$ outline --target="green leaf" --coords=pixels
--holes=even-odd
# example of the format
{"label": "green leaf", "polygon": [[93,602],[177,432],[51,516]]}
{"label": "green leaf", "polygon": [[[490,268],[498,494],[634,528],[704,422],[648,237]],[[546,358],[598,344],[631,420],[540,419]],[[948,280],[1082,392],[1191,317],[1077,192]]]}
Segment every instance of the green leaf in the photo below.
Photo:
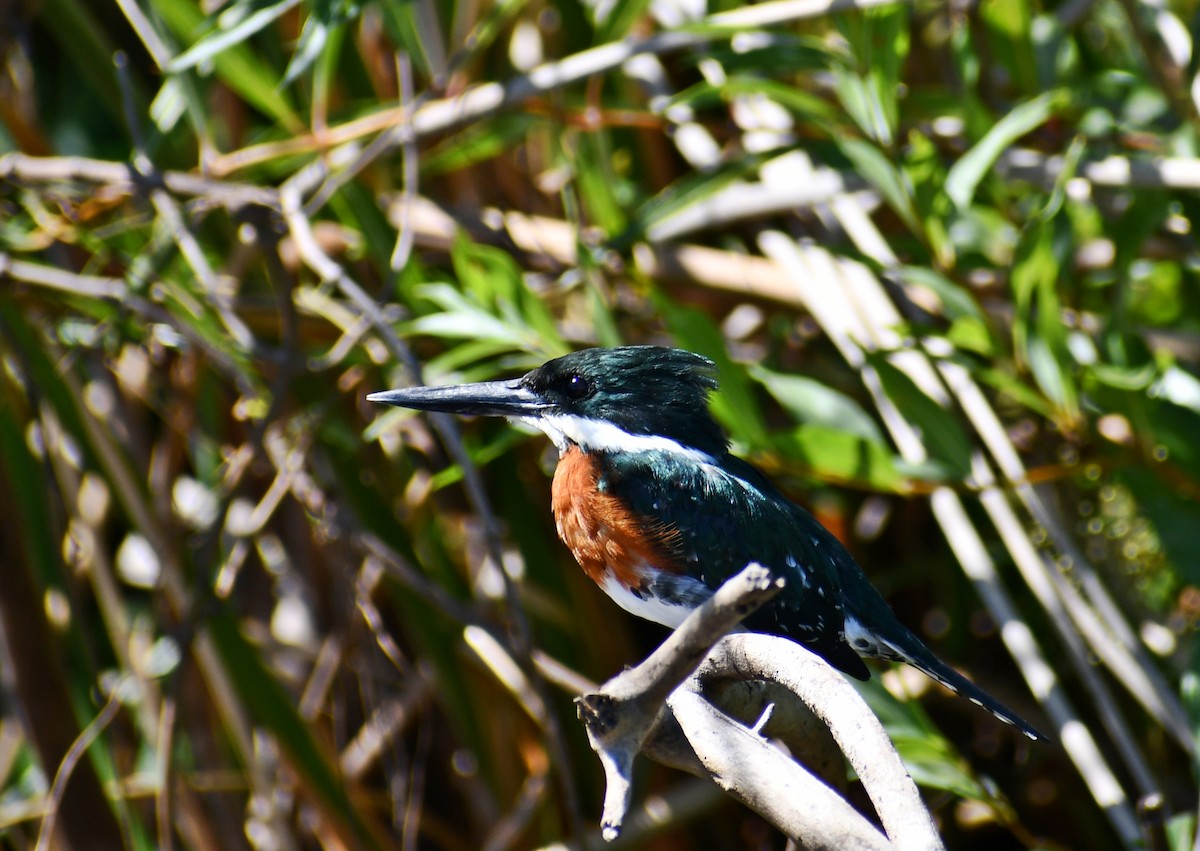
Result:
{"label": "green leaf", "polygon": [[901,172],[878,147],[869,142],[846,138],[838,140],[838,147],[853,164],[855,171],[879,191],[892,209],[913,233],[920,233],[921,229],[913,206],[910,188]]}
{"label": "green leaf", "polygon": [[504,250],[474,242],[460,231],[451,252],[451,258],[460,281],[477,302],[492,312],[507,325],[521,331],[522,336],[533,341],[527,348],[550,356],[564,354],[569,348],[561,338],[553,316],[540,298],[529,290],[522,270],[510,254]]}
{"label": "green leaf", "polygon": [[833,106],[819,97],[799,87],[760,77],[739,76],[730,77],[716,89],[726,101],[732,101],[736,96],[756,94],[764,96],[794,113],[831,130],[837,114]]}
{"label": "green leaf", "polygon": [[[504,455],[518,445],[529,439],[528,427],[514,427],[505,429],[497,434],[496,438],[480,446],[468,446],[468,453],[472,462],[481,469]],[[431,488],[437,490],[462,481],[463,477],[463,468],[457,463],[436,472],[431,478]]]}
{"label": "green leaf", "polygon": [[900,701],[886,689],[878,678],[863,682],[854,682],[855,686],[886,728],[909,772],[917,783],[927,788],[940,789],[966,799],[982,801],[994,806],[1000,803],[988,794],[987,788],[974,776],[969,765],[946,738],[935,728],[918,701]]}
{"label": "green leaf", "polygon": [[405,324],[405,332],[427,334],[432,336],[453,339],[484,339],[497,343],[505,343],[515,349],[522,349],[533,342],[523,335],[521,329],[514,328],[463,295],[451,284],[427,284],[416,289],[418,295],[434,303],[441,308],[441,312],[419,317]]}
{"label": "green leaf", "polygon": [[359,15],[360,8],[357,3],[346,0],[318,0],[313,7],[305,21],[296,49],[286,69],[280,87],[287,87],[307,71],[330,43],[330,39],[345,32],[346,24]]}
{"label": "green leaf", "polygon": [[1167,837],[1167,848],[1171,851],[1186,851],[1193,848],[1193,841],[1196,834],[1197,822],[1196,812],[1186,812],[1170,816],[1167,820],[1165,830]]}
{"label": "green leaf", "polygon": [[760,33],[749,43],[732,42],[724,38],[707,45],[704,55],[719,62],[731,79],[740,76],[763,76],[763,69],[787,68],[791,74],[799,75],[805,72],[825,73],[831,63],[842,60],[845,52],[832,47],[827,41],[818,35],[807,35],[775,29],[768,34]]}
{"label": "green leaf", "polygon": [[984,316],[975,298],[967,288],[951,280],[932,268],[912,266],[900,266],[889,270],[889,274],[899,279],[909,286],[917,287],[931,292],[941,304],[943,313],[948,319],[955,320],[967,318],[984,323]]}
{"label": "green leaf", "polygon": [[[703,172],[691,172],[641,204],[637,212],[637,218],[629,229],[636,234],[651,234],[674,216],[684,213],[688,208],[705,200],[730,185],[752,173],[757,163],[753,158],[744,158],[730,165]],[[622,241],[627,241],[630,235],[626,235]]]}
{"label": "green leaf", "polygon": [[979,5],[979,16],[987,29],[987,40],[995,54],[995,61],[1022,92],[1038,91],[1037,58],[1033,47],[1032,30],[1032,6],[1024,0],[986,0]]}
{"label": "green leaf", "polygon": [[632,27],[645,15],[650,4],[649,0],[616,0],[608,9],[605,19],[598,23],[594,40],[596,44],[600,44],[615,41],[628,35]]}
{"label": "green leaf", "polygon": [[984,368],[975,371],[975,376],[1012,401],[1041,416],[1053,418],[1054,410],[1043,396],[1020,379],[1012,374],[998,369]]}
{"label": "green leaf", "polygon": [[[276,73],[244,41],[226,46],[211,56],[216,74],[222,81],[254,107],[294,131],[299,132],[303,125],[279,87]],[[180,40],[191,41],[204,23],[204,15],[192,0],[151,0],[156,10]]]}
{"label": "green leaf", "polygon": [[461,343],[426,361],[423,370],[427,383],[433,383],[434,377],[455,375],[456,379],[466,382],[487,380],[497,377],[500,370],[516,367],[529,369],[543,362],[541,356],[533,355],[522,361],[514,356],[500,358],[513,352],[511,346],[507,342],[484,339],[477,339]]}
{"label": "green leaf", "polygon": [[1056,243],[1056,233],[1067,225],[1061,215],[1047,220],[1039,219],[1030,224],[1022,236],[1010,275],[1010,283],[1013,289],[1015,313],[1013,328],[1014,347],[1019,357],[1023,358],[1041,389],[1067,420],[1074,421],[1079,417],[1078,391],[1073,373],[1074,362],[1067,345],[1067,330],[1062,321],[1062,307],[1056,290],[1061,262],[1059,254],[1064,245]]}
{"label": "green leaf", "polygon": [[713,413],[737,442],[749,448],[765,446],[768,442],[768,432],[746,368],[735,363],[729,358],[721,332],[709,316],[701,311],[680,306],[661,293],[654,292],[652,297],[673,335],[677,344],[712,359],[718,368],[721,390],[712,399]]}
{"label": "green leaf", "polygon": [[415,70],[428,78],[444,71],[445,47],[432,38],[427,28],[422,28],[419,19],[427,7],[420,7],[418,3],[404,2],[383,2],[376,7],[381,13],[387,36],[412,59]]}
{"label": "green leaf", "polygon": [[1190,585],[1200,584],[1200,538],[1195,531],[1200,520],[1200,511],[1195,500],[1177,492],[1153,470],[1145,467],[1131,467],[1117,472],[1115,478],[1133,494],[1141,513],[1151,521],[1160,543],[1167,557],[1178,572],[1179,580]]}
{"label": "green leaf", "polygon": [[846,37],[852,56],[834,65],[835,88],[846,110],[864,133],[884,147],[891,148],[897,137],[901,70],[909,49],[908,7],[900,6],[878,7],[835,18],[838,27]]}
{"label": "green leaf", "polygon": [[1136,367],[1128,367],[1102,363],[1093,365],[1088,371],[1089,376],[1109,386],[1120,390],[1135,391],[1144,391],[1148,389],[1158,375],[1157,365],[1152,361],[1147,361]]}
{"label": "green leaf", "polygon": [[166,73],[175,74],[211,60],[229,48],[244,42],[285,14],[301,4],[301,0],[279,0],[279,2],[256,11],[248,15],[227,29],[219,29],[201,39],[190,48],[167,63],[164,69]]}
{"label": "green leaf", "polygon": [[802,376],[777,373],[759,365],[751,365],[748,369],[750,376],[761,383],[782,406],[799,422],[824,426],[866,439],[883,443],[883,437],[877,424],[858,403],[848,396],[813,379]]}
{"label": "green leaf", "polygon": [[828,481],[849,482],[881,492],[904,493],[909,490],[897,468],[893,454],[883,443],[827,425],[806,424],[775,438],[775,446],[789,456],[800,461],[818,477]]}
{"label": "green leaf", "polygon": [[1172,466],[1182,469],[1193,481],[1200,482],[1200,441],[1196,440],[1200,432],[1200,412],[1160,399],[1150,399],[1144,407],[1146,428],[1140,430],[1139,436],[1150,454],[1161,459],[1160,463],[1169,462]]}
{"label": "green leaf", "polygon": [[885,354],[876,352],[868,355],[868,359],[877,371],[886,394],[902,414],[919,432],[929,457],[945,467],[948,478],[965,479],[970,476],[972,445],[965,431],[953,412],[942,407],[919,388],[910,377],[888,361]]}
{"label": "green leaf", "polygon": [[[36,7],[45,24],[45,30],[59,45],[56,56],[75,65],[83,78],[89,82],[93,95],[101,101],[113,119],[123,116],[123,107],[113,57],[116,48],[110,41],[95,15],[92,4],[75,0],[46,0]],[[3,27],[11,34],[15,32],[12,28],[17,21],[15,9],[6,16],[8,20]],[[138,109],[143,109],[143,97],[135,78],[134,86]]]}
{"label": "green leaf", "polygon": [[980,183],[1002,153],[1019,139],[1044,123],[1071,100],[1071,94],[1067,89],[1057,89],[1037,96],[1019,105],[998,121],[984,137],[969,150],[951,167],[945,182],[945,192],[957,206],[964,207],[970,204]]}
{"label": "green leaf", "polygon": [[952,322],[947,332],[946,337],[957,349],[976,353],[985,357],[993,357],[999,354],[999,350],[988,326],[983,320],[970,316],[962,316]]}
{"label": "green leaf", "polygon": [[621,182],[614,170],[613,154],[608,134],[590,133],[577,136],[575,142],[575,166],[574,175],[580,204],[585,215],[583,224],[599,228],[604,234],[611,237],[622,233],[627,226],[628,220],[617,191]]}
{"label": "green leaf", "polygon": [[621,345],[623,341],[616,319],[610,297],[596,282],[593,275],[589,275],[587,290],[587,314],[598,344],[611,347]]}
{"label": "green leaf", "polygon": [[426,152],[422,152],[420,159],[420,174],[424,178],[453,173],[493,159],[525,142],[538,126],[544,124],[544,119],[535,115],[522,113],[514,115],[502,115],[489,120],[474,123]]}
{"label": "green leaf", "polygon": [[460,63],[465,64],[468,57],[482,55],[496,40],[502,34],[506,32],[516,15],[528,7],[527,0],[497,0],[486,5],[461,7],[455,13],[464,22],[468,20],[467,15],[474,15],[473,26],[464,43]]}
{"label": "green leaf", "polygon": [[1115,252],[1113,267],[1120,281],[1111,315],[1113,333],[1125,333],[1130,322],[1132,309],[1136,304],[1132,268],[1142,254],[1143,246],[1148,237],[1159,230],[1163,221],[1170,213],[1171,196],[1166,192],[1146,190],[1133,194],[1128,208],[1108,229],[1114,244]]}
{"label": "green leaf", "polygon": [[911,201],[922,224],[922,236],[933,256],[934,265],[946,268],[954,267],[956,260],[948,231],[952,206],[944,191],[945,171],[942,151],[926,134],[915,128],[907,133],[908,144],[903,154],[901,169],[912,196]]}

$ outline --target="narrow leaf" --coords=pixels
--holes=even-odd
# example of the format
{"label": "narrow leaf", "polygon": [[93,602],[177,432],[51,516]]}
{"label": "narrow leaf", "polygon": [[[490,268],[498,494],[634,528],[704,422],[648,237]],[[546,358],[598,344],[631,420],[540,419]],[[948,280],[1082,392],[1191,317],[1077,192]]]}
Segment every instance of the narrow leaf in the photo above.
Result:
{"label": "narrow leaf", "polygon": [[1020,138],[1043,124],[1070,100],[1069,90],[1059,89],[1044,93],[1016,107],[993,126],[990,131],[952,166],[947,176],[945,187],[946,193],[957,206],[964,207],[971,202],[979,184],[1003,152]]}
{"label": "narrow leaf", "polygon": [[163,69],[168,73],[177,73],[196,66],[213,58],[227,49],[246,40],[300,4],[300,0],[280,0],[280,2],[257,11],[247,16],[235,25],[225,30],[218,30],[200,40],[187,50],[170,61]]}

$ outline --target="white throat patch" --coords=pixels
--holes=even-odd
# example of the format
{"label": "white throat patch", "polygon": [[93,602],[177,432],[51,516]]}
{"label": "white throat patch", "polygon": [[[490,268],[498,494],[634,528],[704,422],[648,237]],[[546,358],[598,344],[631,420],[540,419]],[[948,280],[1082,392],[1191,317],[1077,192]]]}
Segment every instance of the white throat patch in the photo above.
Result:
{"label": "white throat patch", "polygon": [[651,451],[661,451],[702,463],[714,463],[714,458],[710,454],[684,445],[673,439],[657,435],[642,435],[630,433],[607,421],[567,414],[549,414],[536,417],[521,417],[520,421],[542,431],[548,435],[560,452],[564,453],[572,442],[585,450],[622,452]]}

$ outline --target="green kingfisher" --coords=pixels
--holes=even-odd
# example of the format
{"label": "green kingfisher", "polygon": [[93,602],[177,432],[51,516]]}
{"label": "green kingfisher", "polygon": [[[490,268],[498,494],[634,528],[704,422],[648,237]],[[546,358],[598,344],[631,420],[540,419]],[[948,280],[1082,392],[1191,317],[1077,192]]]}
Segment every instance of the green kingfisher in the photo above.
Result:
{"label": "green kingfisher", "polygon": [[915,634],[901,623],[842,544],[809,513],[785,497],[758,469],[729,452],[727,437],[708,409],[708,394],[717,388],[714,362],[688,351],[652,345],[586,349],[551,360],[516,379],[447,386],[407,388],[369,394],[369,401],[427,411],[508,417],[542,430],[560,452],[552,486],[552,509],[558,533],[588,576],[622,608],[635,615],[674,629],[724,581],[754,561],[786,579],[783,591],[747,619],[745,628],[794,639],[850,676],[866,680],[870,674],[861,657],[908,663],[1036,740],[1045,738],[1031,725],[936,657]]}

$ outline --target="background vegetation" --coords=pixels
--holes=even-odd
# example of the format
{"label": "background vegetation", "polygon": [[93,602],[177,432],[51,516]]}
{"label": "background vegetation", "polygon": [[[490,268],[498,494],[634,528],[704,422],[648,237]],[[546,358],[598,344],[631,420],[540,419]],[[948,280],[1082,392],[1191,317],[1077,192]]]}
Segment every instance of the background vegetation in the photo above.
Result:
{"label": "background vegetation", "polygon": [[[48,0],[0,9],[0,16],[0,472],[5,711],[0,726],[0,837],[7,848],[46,847],[54,822],[72,848],[522,848],[594,838],[601,778],[570,704],[582,678],[605,679],[663,636],[614,609],[557,544],[548,511],[549,446],[502,422],[427,420],[364,404],[372,389],[513,375],[578,345],[671,342],[714,357],[724,380],[716,410],[735,443],[846,541],[899,611],[941,653],[1055,737],[1054,746],[1032,747],[968,704],[898,670],[865,687],[923,786],[951,847],[1192,847],[1197,808],[1195,623],[1200,607],[1200,296],[1197,245],[1200,127],[1196,5],[1107,0],[760,4],[506,0],[497,3],[364,0]],[[782,848],[782,838],[704,784],[646,763],[638,793],[647,810],[622,841],[646,848]]]}

